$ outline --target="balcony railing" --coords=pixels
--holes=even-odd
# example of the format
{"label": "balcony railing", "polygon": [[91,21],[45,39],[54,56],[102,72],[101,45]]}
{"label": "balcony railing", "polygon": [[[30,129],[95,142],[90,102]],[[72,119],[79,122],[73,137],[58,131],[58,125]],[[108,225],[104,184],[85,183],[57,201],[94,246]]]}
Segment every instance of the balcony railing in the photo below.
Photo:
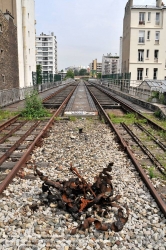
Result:
{"label": "balcony railing", "polygon": [[142,57],[140,58],[138,58],[138,62],[143,62],[144,60],[144,58]]}
{"label": "balcony railing", "polygon": [[140,43],[144,43],[145,42],[145,38],[143,37],[139,37],[138,43],[139,42]]}
{"label": "balcony railing", "polygon": [[160,25],[160,21],[158,20],[156,20],[155,23],[155,25]]}
{"label": "balcony railing", "polygon": [[145,21],[139,21],[139,25],[145,25]]}
{"label": "balcony railing", "polygon": [[158,63],[156,62],[158,62],[158,58],[154,58],[154,62]]}
{"label": "balcony railing", "polygon": [[155,44],[159,44],[159,40],[155,40]]}

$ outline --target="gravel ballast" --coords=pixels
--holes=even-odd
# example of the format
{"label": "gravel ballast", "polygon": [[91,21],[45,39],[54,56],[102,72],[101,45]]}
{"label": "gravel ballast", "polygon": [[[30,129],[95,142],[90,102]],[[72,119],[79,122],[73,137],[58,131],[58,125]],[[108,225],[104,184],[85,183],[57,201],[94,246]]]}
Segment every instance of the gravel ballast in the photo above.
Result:
{"label": "gravel ballast", "polygon": [[[119,149],[119,145],[114,140],[115,135],[107,126],[97,120],[83,118],[75,121],[57,121],[53,126],[48,137],[44,139],[42,147],[35,149],[32,155],[32,158],[41,172],[52,180],[67,180],[74,175],[69,170],[70,163],[77,168],[80,174],[90,183],[94,183],[94,177],[106,167],[110,162],[114,162],[111,174],[113,178],[114,195],[123,195],[117,203],[122,207],[126,202],[130,211],[129,218],[122,231],[117,233],[109,230],[105,232],[97,231],[93,225],[84,231],[80,231],[74,235],[70,234],[72,228],[77,226],[77,222],[73,220],[72,216],[65,211],[59,210],[53,202],[49,206],[45,205],[41,206],[34,212],[29,208],[32,204],[37,203],[39,204],[44,195],[41,188],[42,182],[39,177],[23,179],[16,177],[1,197],[0,210],[0,249],[41,249],[45,250],[50,249],[69,250],[84,249],[88,250],[95,249],[129,249],[136,250],[153,249],[166,250],[166,220],[157,205],[139,176],[131,161],[124,152]],[[112,207],[110,211],[108,218],[96,218],[105,222],[113,222],[118,208]],[[29,162],[28,167],[25,171],[27,175],[32,176],[33,170]],[[79,134],[79,128],[83,128],[83,133]]]}

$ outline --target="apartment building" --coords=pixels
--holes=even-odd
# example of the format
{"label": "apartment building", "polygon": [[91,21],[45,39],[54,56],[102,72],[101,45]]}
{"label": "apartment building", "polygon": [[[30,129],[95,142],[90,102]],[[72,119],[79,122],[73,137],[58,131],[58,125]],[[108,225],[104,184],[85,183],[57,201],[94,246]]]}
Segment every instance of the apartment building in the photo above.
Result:
{"label": "apartment building", "polygon": [[55,37],[53,31],[50,36],[43,33],[40,34],[40,36],[36,36],[36,61],[37,65],[41,65],[43,74],[57,74],[57,46],[56,35]]}
{"label": "apartment building", "polygon": [[166,79],[166,8],[162,2],[162,0],[156,0],[156,6],[140,5],[142,6],[133,5],[133,0],[129,0],[126,5],[123,26],[123,34],[122,57],[122,73],[131,72],[131,80],[137,80],[138,83],[144,80],[149,79],[157,79],[162,80]]}
{"label": "apartment building", "polygon": [[7,11],[5,10],[9,11],[14,18],[14,24],[16,25],[17,29],[17,36],[18,52],[19,74],[19,87],[27,87],[32,85],[32,72],[37,70],[36,69],[35,48],[35,1],[33,0],[0,0],[0,10],[4,13]]}
{"label": "apartment building", "polygon": [[89,66],[90,68],[90,74],[91,76],[96,78],[98,73],[102,73],[102,63],[97,62],[97,59],[96,59],[92,61],[92,64],[91,62]]}
{"label": "apartment building", "polygon": [[110,53],[106,54],[108,55],[103,55],[102,58],[102,75],[114,74],[118,74],[119,72],[119,56],[112,56],[112,54]]}

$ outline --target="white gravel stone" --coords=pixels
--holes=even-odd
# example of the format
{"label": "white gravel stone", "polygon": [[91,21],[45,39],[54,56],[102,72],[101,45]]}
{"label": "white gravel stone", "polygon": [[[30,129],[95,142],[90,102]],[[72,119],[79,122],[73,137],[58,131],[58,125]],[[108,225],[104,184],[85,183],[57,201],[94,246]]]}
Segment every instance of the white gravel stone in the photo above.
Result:
{"label": "white gravel stone", "polygon": [[[90,119],[79,119],[74,122],[70,121],[55,123],[51,130],[49,137],[45,138],[41,148],[36,148],[32,156],[39,169],[45,175],[54,180],[59,179],[66,180],[74,176],[69,170],[70,162],[75,166],[88,182],[93,182],[96,175],[111,162],[115,162],[111,173],[113,180],[114,193],[123,195],[119,201],[120,206],[127,203],[130,211],[129,219],[122,231],[118,233],[108,231],[107,233],[96,231],[93,226],[87,231],[80,234],[70,235],[70,229],[78,224],[74,222],[71,216],[63,212],[58,213],[56,206],[50,204],[50,207],[42,206],[34,213],[30,210],[29,205],[39,202],[39,197],[41,194],[41,187],[42,183],[39,178],[34,180],[28,179],[20,179],[16,177],[4,193],[0,206],[0,249],[17,249],[22,244],[27,244],[26,249],[33,249],[32,246],[36,245],[37,249],[55,249],[66,250],[70,249],[74,250],[79,249],[127,249],[140,250],[155,249],[162,250],[166,249],[166,222],[156,203],[148,191],[131,162],[128,158],[126,154],[118,149],[118,145],[114,139],[114,135],[106,125]],[[118,208],[112,208],[110,211],[110,220],[113,221]],[[78,129],[83,126],[83,133],[79,134]],[[33,174],[33,169],[27,169],[26,171]],[[119,247],[115,242],[120,241]],[[84,214],[81,218],[84,219]]]}

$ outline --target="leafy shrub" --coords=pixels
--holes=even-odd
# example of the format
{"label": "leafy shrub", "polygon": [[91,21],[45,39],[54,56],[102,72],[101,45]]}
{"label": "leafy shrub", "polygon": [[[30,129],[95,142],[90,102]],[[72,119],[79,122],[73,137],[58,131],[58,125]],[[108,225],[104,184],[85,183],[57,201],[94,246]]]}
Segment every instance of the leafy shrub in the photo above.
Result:
{"label": "leafy shrub", "polygon": [[26,96],[25,101],[25,107],[21,113],[22,116],[27,118],[30,119],[38,119],[42,117],[46,117],[49,116],[49,112],[43,107],[42,101],[38,95],[37,91],[33,91],[32,93]]}

